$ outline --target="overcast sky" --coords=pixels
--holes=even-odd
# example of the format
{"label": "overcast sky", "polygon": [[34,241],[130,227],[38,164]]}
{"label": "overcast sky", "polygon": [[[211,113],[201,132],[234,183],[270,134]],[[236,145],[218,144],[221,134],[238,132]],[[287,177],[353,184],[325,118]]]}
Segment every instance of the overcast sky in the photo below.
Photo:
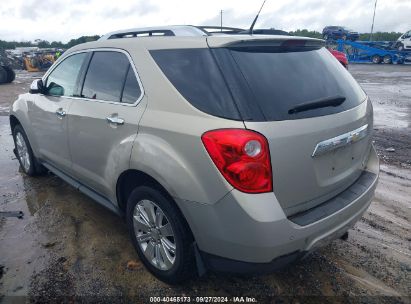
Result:
{"label": "overcast sky", "polygon": [[[66,42],[71,39],[84,35],[103,34],[114,30],[148,26],[180,24],[211,25],[220,25],[219,11],[223,10],[223,22],[224,26],[243,27],[249,27],[262,1],[248,0],[209,0],[203,1],[183,0],[13,0],[0,0],[0,40],[28,40],[43,39],[51,41],[55,40]],[[375,0],[268,0],[257,23],[256,28],[271,28],[282,29],[287,31],[305,28],[320,31],[326,25],[344,25],[360,32],[369,32],[371,27],[373,8]],[[411,0],[378,0],[375,25],[375,31],[393,31],[404,32],[411,29]]]}

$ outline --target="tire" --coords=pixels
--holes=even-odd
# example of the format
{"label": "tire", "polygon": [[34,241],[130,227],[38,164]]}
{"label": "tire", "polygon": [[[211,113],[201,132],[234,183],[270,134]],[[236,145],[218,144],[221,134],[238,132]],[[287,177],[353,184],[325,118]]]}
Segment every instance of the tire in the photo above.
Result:
{"label": "tire", "polygon": [[386,64],[391,64],[392,62],[392,57],[389,55],[385,55],[383,58],[383,63]]}
{"label": "tire", "polygon": [[347,35],[342,35],[342,40],[347,40]]}
{"label": "tire", "polygon": [[8,75],[7,71],[6,70],[3,66],[0,66],[0,84],[7,83]]}
{"label": "tire", "polygon": [[379,55],[375,55],[373,56],[372,57],[372,61],[374,64],[378,64],[381,63],[382,60],[380,56]]}
{"label": "tire", "polygon": [[399,52],[400,51],[404,51],[404,45],[401,43],[400,43],[397,48]]}
{"label": "tire", "polygon": [[15,75],[16,77],[15,73],[12,68],[8,66],[6,66],[2,67],[6,70],[7,74],[7,83],[11,83],[12,82],[15,80]]}
{"label": "tire", "polygon": [[329,38],[330,37],[326,34],[324,35],[323,36],[324,40],[328,40]]}
{"label": "tire", "polygon": [[[181,213],[172,200],[168,195],[154,187],[149,185],[140,186],[133,190],[128,199],[126,216],[127,224],[132,242],[142,262],[149,271],[160,280],[169,284],[176,284],[185,281],[191,277],[196,273],[194,252],[193,245],[193,238],[186,222]],[[155,216],[148,216],[150,209]],[[159,223],[155,223],[157,218],[162,218]],[[171,249],[174,248],[174,256]],[[162,212],[163,216],[158,215]],[[140,241],[136,238],[139,237]]]}
{"label": "tire", "polygon": [[[15,149],[17,158],[24,173],[30,176],[34,176],[42,174],[46,172],[45,168],[41,165],[35,157],[26,134],[22,126],[18,124],[14,127],[13,132],[13,137],[15,145]],[[24,145],[22,149],[22,145]]]}

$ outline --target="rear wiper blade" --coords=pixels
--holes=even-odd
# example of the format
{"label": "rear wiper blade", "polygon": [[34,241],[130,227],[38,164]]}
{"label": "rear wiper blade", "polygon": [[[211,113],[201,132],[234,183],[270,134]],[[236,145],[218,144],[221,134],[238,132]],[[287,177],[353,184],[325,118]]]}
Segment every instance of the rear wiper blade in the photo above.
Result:
{"label": "rear wiper blade", "polygon": [[335,107],[341,105],[346,99],[345,97],[341,96],[336,96],[332,97],[328,97],[316,100],[310,101],[305,103],[299,104],[292,108],[288,110],[288,114],[295,114],[299,112],[307,111],[308,110],[320,108],[332,106]]}

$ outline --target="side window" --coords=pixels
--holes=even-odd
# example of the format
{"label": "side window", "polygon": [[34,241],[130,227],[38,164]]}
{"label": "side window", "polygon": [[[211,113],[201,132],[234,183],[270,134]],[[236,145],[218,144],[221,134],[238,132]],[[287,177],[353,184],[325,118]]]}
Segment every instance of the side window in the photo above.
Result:
{"label": "side window", "polygon": [[79,72],[87,54],[85,53],[80,53],[71,56],[65,59],[54,69],[48,77],[46,81],[46,90],[48,95],[59,96],[73,96]]}
{"label": "side window", "polygon": [[87,98],[108,101],[120,102],[125,79],[126,79],[129,64],[129,60],[123,53],[110,51],[98,51],[93,54],[85,79],[81,96]]}
{"label": "side window", "polygon": [[240,117],[232,97],[219,68],[209,48],[205,49],[182,49],[160,50],[153,50],[149,52],[164,74],[172,84],[186,100],[198,109],[212,115],[234,119],[239,119]]}
{"label": "side window", "polygon": [[129,65],[127,76],[124,86],[123,94],[122,95],[121,102],[126,103],[132,104],[135,103],[140,96],[141,95],[141,91],[137,80],[134,72],[133,68]]}

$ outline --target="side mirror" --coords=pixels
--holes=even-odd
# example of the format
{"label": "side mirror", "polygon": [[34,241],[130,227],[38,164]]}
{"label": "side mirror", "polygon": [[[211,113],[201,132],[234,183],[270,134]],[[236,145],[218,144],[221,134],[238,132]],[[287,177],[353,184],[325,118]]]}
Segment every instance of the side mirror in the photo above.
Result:
{"label": "side mirror", "polygon": [[44,93],[44,83],[43,85],[42,79],[38,79],[33,81],[30,87],[29,93],[32,94],[40,94]]}

